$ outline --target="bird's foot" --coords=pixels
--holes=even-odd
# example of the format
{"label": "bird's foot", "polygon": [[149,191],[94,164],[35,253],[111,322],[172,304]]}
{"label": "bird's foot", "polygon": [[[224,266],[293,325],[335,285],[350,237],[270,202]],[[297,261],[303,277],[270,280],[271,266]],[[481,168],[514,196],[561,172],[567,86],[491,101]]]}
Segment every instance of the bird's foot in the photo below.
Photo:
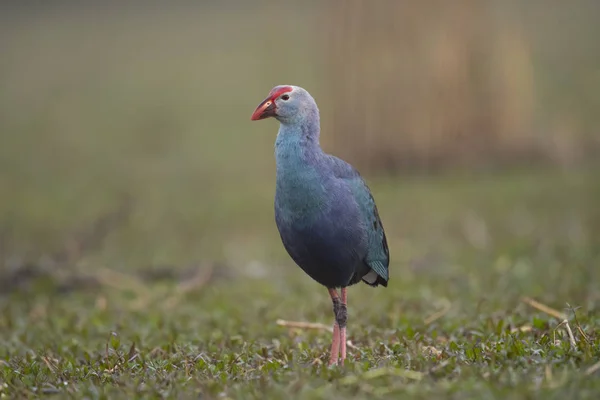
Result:
{"label": "bird's foot", "polygon": [[329,362],[329,366],[338,365],[343,365],[346,358],[346,334],[347,310],[346,300],[347,302],[346,288],[342,288],[342,295],[341,299],[335,289],[328,289],[332,300],[335,320],[332,337],[332,344]]}
{"label": "bird's foot", "polygon": [[332,337],[332,342],[330,354],[329,365],[330,366],[337,364],[339,355],[340,345],[340,334],[339,336],[340,330],[339,326],[336,322],[334,325]]}
{"label": "bird's foot", "polygon": [[334,301],[335,322],[333,332],[333,338],[329,365],[331,366],[335,364],[342,366],[346,358],[346,332],[347,310],[346,304]]}
{"label": "bird's foot", "polygon": [[344,362],[346,358],[346,327],[340,327],[340,350],[339,365],[344,365]]}

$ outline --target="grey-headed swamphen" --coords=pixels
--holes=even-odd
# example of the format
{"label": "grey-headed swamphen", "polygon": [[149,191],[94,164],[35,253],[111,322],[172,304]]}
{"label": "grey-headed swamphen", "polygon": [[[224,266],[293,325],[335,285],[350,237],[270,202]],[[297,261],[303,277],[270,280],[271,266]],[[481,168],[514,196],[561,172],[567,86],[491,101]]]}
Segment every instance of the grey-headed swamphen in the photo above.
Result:
{"label": "grey-headed swamphen", "polygon": [[[282,85],[273,88],[266,99],[262,101],[251,116],[251,121],[273,117],[281,123],[275,144],[276,171],[275,220],[284,246],[291,257],[312,279],[328,288],[333,304],[335,319],[329,365],[343,363],[346,356],[347,287],[362,281],[374,287],[382,285],[386,288],[389,277],[389,253],[386,237],[375,202],[368,187],[356,169],[341,159],[325,153],[320,146],[320,117],[316,102],[306,90],[298,86]],[[341,288],[341,297],[337,292],[336,288]]]}

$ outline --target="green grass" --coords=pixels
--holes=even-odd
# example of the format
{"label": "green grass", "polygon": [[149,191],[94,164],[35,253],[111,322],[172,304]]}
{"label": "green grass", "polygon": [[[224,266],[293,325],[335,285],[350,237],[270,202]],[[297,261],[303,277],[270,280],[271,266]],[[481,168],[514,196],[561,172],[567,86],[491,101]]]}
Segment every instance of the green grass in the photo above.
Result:
{"label": "green grass", "polygon": [[[326,126],[331,105],[320,96],[319,38],[307,31],[317,16],[297,8],[292,19],[278,18],[287,8],[265,4],[224,15],[212,8],[81,13],[71,10],[13,15],[1,23],[0,153],[0,398],[24,398],[56,393],[58,398],[299,398],[303,399],[444,398],[599,398],[600,371],[589,370],[599,361],[600,185],[598,168],[574,171],[517,171],[498,174],[456,174],[443,177],[368,177],[386,229],[392,258],[390,286],[386,289],[359,285],[349,289],[349,357],[344,368],[326,368],[330,333],[325,331],[289,329],[276,324],[277,319],[332,324],[333,318],[328,293],[294,266],[282,247],[273,220],[274,167],[273,146],[275,122],[249,123],[249,114],[274,84],[297,83],[306,86],[318,98]],[[523,303],[524,295],[566,314],[577,345],[572,348],[559,319]],[[120,209],[123,199],[129,199],[128,208]]]}
{"label": "green grass", "polygon": [[[197,264],[157,264],[142,255],[133,256],[125,244],[115,244],[136,221],[118,223],[97,248],[85,248],[73,261],[54,265],[30,259],[31,276],[18,279],[8,265],[18,263],[14,258],[5,259],[4,278],[15,280],[0,298],[0,375],[2,394],[11,397],[32,397],[45,393],[94,398],[178,398],[202,395],[206,398],[396,398],[401,395],[417,398],[596,398],[600,391],[598,372],[586,373],[600,356],[598,270],[600,258],[598,201],[600,194],[594,171],[568,174],[526,173],[511,176],[381,180],[372,185],[389,233],[392,256],[390,287],[375,289],[360,285],[349,290],[349,337],[354,345],[344,368],[326,368],[330,332],[290,329],[275,324],[278,319],[332,323],[331,307],[326,291],[307,277],[287,259],[276,236],[271,216],[263,211],[246,217],[257,229],[235,252],[237,259],[199,259]],[[572,348],[560,320],[520,301],[528,295],[567,314],[577,344]],[[186,226],[172,223],[171,241],[187,240]],[[242,238],[244,223],[225,231]],[[236,208],[226,201],[217,213]],[[251,254],[264,254],[258,261],[252,261]],[[149,246],[147,254],[162,251]],[[189,257],[195,252],[178,249]]]}

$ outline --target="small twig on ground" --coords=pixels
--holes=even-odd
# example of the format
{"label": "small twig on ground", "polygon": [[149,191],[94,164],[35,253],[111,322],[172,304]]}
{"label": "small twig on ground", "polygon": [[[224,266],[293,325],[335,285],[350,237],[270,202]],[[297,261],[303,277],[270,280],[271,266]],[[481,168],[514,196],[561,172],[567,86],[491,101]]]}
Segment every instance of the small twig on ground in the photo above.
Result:
{"label": "small twig on ground", "polygon": [[316,323],[296,321],[289,321],[281,319],[278,319],[276,322],[277,325],[286,327],[290,328],[303,329],[310,329],[323,330],[333,332],[333,327],[320,323]]}
{"label": "small twig on ground", "polygon": [[562,322],[565,324],[566,330],[567,330],[571,345],[574,347],[577,345],[573,334],[569,324],[567,320],[566,319]]}
{"label": "small twig on ground", "polygon": [[591,344],[591,342],[583,330],[578,320],[576,312],[576,308],[574,308],[569,305],[569,308],[570,310],[573,314],[575,325],[577,329],[587,344]]}
{"label": "small twig on ground", "polygon": [[528,297],[523,297],[522,301],[531,306],[541,311],[558,319],[562,320],[555,329],[554,332],[560,327],[564,325],[569,337],[569,340],[572,347],[576,347],[577,343],[576,342],[572,331],[567,319],[567,315],[557,310],[543,304],[535,300]]}
{"label": "small twig on ground", "polygon": [[319,358],[315,358],[311,363],[311,365],[322,365],[323,363]]}
{"label": "small twig on ground", "polygon": [[182,282],[176,287],[175,292],[165,301],[164,306],[166,309],[170,309],[177,305],[183,296],[188,293],[194,290],[198,290],[203,287],[210,282],[213,276],[214,267],[213,263],[205,268],[199,268],[197,273],[195,275],[191,280]]}
{"label": "small twig on ground", "polygon": [[447,302],[441,310],[435,312],[424,319],[424,325],[428,325],[432,323],[441,318],[449,312],[451,308],[451,303]]}
{"label": "small twig on ground", "polygon": [[585,371],[585,375],[589,375],[588,376],[593,374],[599,370],[600,370],[600,362],[596,362],[598,363],[594,364],[586,369]]}
{"label": "small twig on ground", "polygon": [[576,323],[576,326],[579,332],[584,339],[588,344],[591,344],[591,342],[579,324],[580,323]]}
{"label": "small twig on ground", "polygon": [[554,317],[561,320],[566,320],[567,316],[563,313],[557,310],[543,304],[531,298],[527,297],[523,297],[522,300],[525,303],[536,309]]}
{"label": "small twig on ground", "polygon": [[42,359],[48,368],[54,373],[56,373],[57,369],[53,362],[47,357],[43,355]]}
{"label": "small twig on ground", "polygon": [[357,345],[356,347],[350,340],[347,340],[346,345],[347,343],[347,347],[353,349],[353,350],[357,350],[359,349]]}
{"label": "small twig on ground", "polygon": [[565,325],[566,330],[568,334],[571,346],[575,348],[576,346],[576,342],[569,324],[567,320],[565,319],[555,328],[555,332],[560,326]]}
{"label": "small twig on ground", "polygon": [[522,325],[524,326],[516,327],[515,327],[511,329],[511,333],[524,332],[529,332],[533,330],[532,326],[526,325]]}

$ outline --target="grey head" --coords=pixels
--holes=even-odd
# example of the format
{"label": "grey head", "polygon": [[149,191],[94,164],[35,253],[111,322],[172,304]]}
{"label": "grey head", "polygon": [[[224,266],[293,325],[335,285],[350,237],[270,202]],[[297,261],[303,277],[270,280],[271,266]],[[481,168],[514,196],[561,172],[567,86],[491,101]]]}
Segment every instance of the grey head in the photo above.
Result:
{"label": "grey head", "polygon": [[273,88],[267,97],[258,106],[252,115],[251,120],[260,120],[272,117],[278,120],[281,124],[288,125],[293,125],[300,124],[311,119],[318,123],[319,113],[317,105],[313,97],[304,89],[298,86],[288,85],[278,85]]}

